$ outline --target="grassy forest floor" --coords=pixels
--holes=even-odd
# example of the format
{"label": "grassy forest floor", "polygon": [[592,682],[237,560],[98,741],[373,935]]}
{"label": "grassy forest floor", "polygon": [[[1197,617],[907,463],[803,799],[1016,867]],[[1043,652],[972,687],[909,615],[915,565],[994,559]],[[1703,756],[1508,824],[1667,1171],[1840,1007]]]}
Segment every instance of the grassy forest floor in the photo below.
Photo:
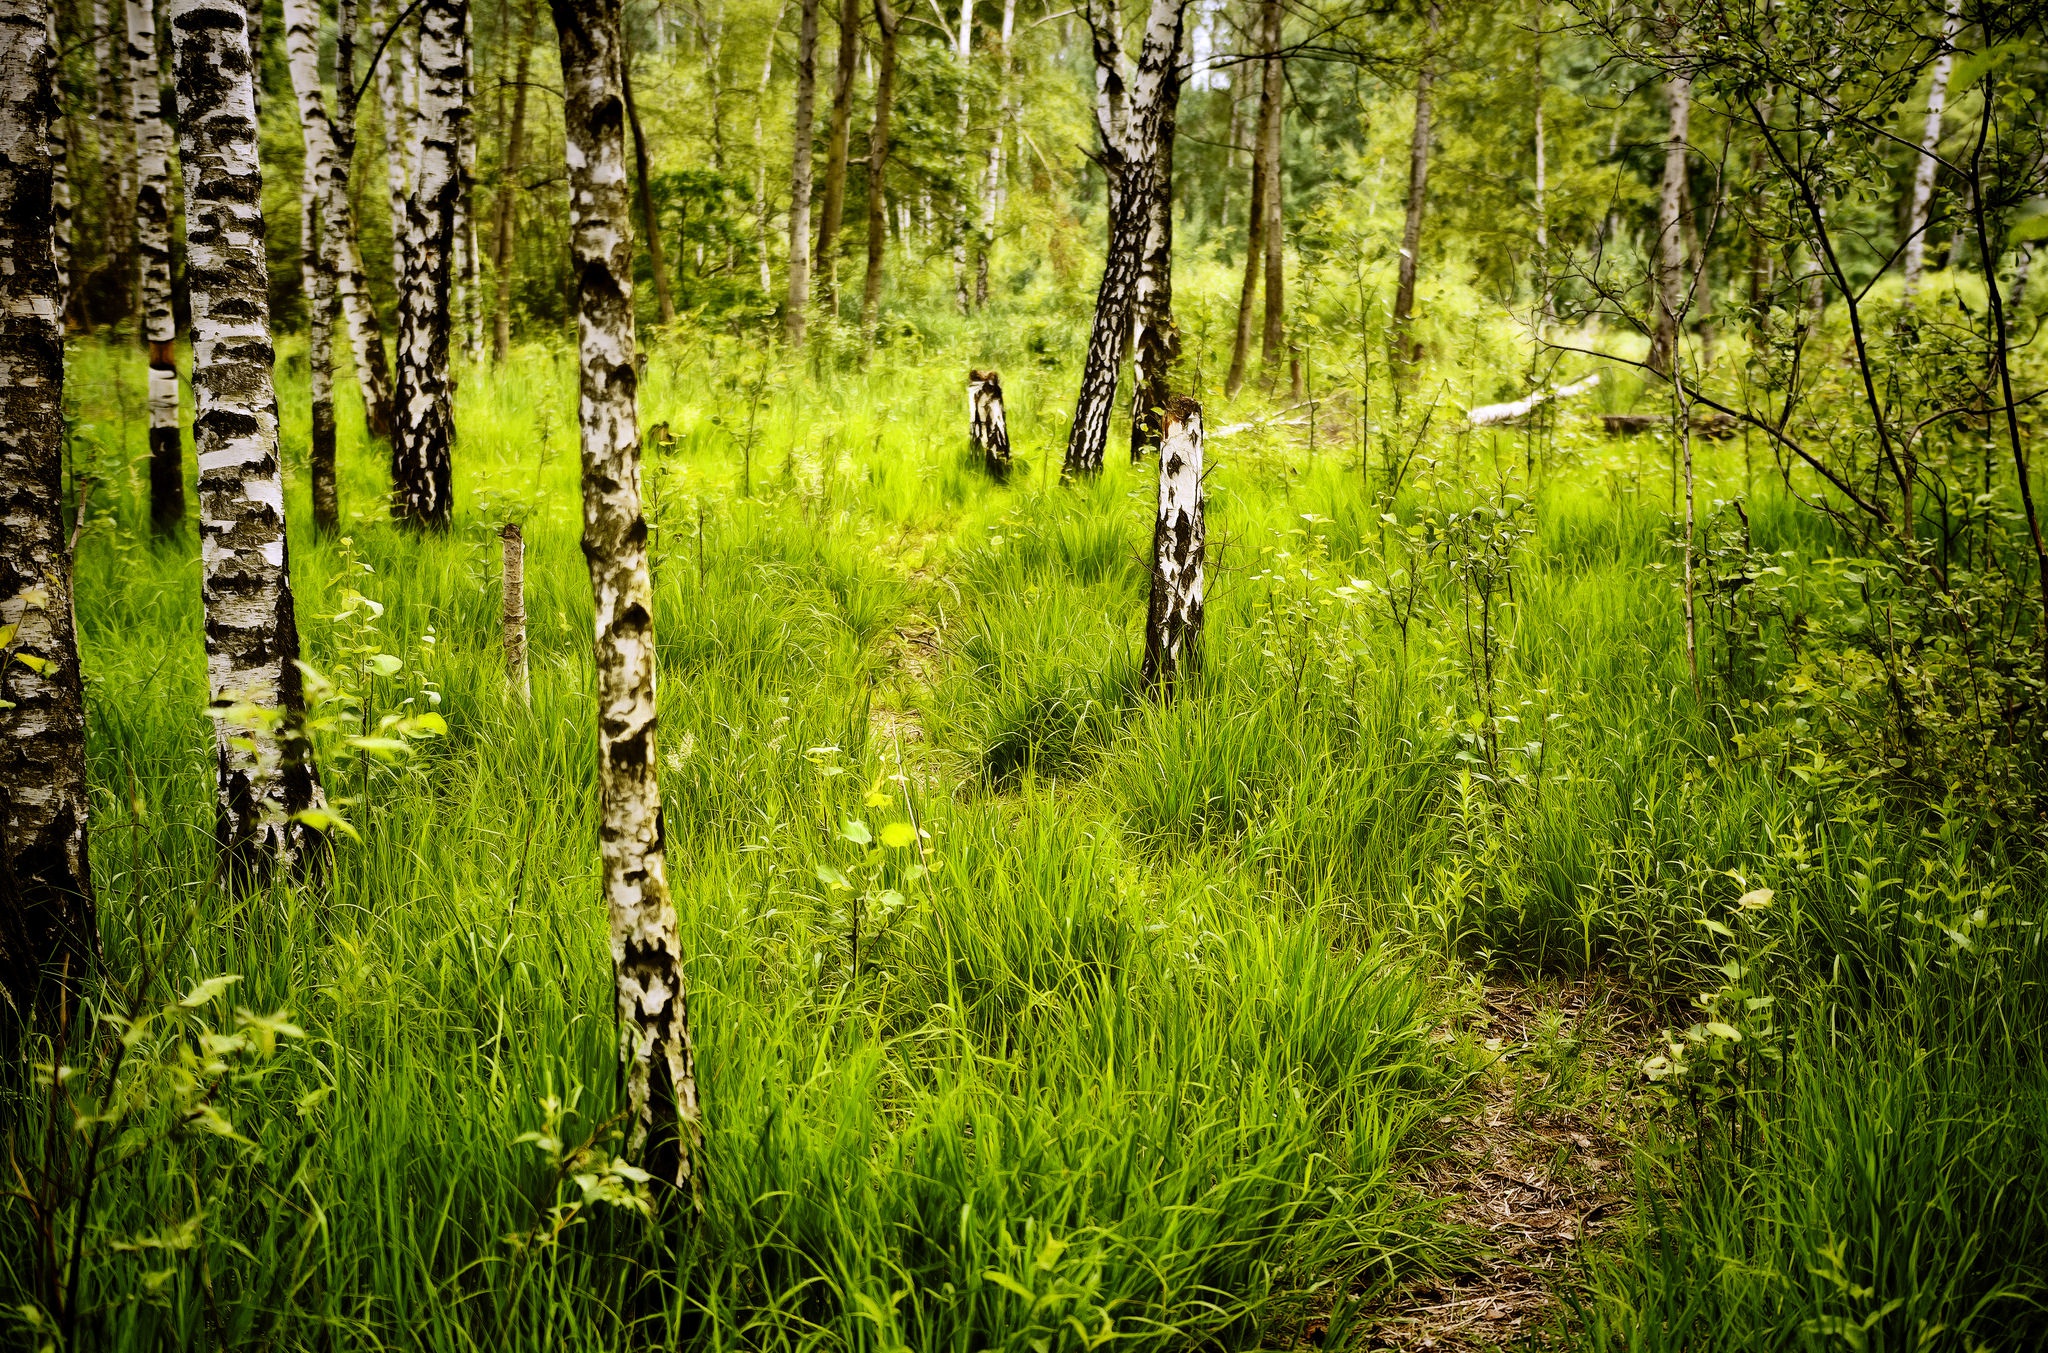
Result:
{"label": "grassy forest floor", "polygon": [[[1735,611],[1703,594],[1701,678],[1687,666],[1669,445],[1605,438],[1589,408],[1539,434],[1461,432],[1450,410],[1385,418],[1362,471],[1348,396],[1303,411],[1209,392],[1211,437],[1209,631],[1202,675],[1164,706],[1137,688],[1154,470],[1120,463],[1089,484],[1058,483],[1069,372],[1006,369],[1017,470],[998,487],[966,456],[962,361],[900,357],[807,375],[737,347],[691,341],[654,349],[641,394],[660,645],[663,794],[708,1120],[700,1216],[675,1208],[657,1232],[617,1198],[611,980],[596,880],[595,737],[571,354],[536,346],[461,381],[455,530],[415,540],[384,516],[385,469],[343,401],[343,541],[305,530],[303,357],[280,363],[298,619],[309,665],[401,735],[378,756],[321,732],[322,776],[350,825],[327,886],[230,900],[212,886],[211,762],[195,539],[148,540],[141,358],[125,347],[74,346],[74,466],[90,487],[77,564],[103,932],[130,1037],[75,1049],[77,1107],[128,1094],[152,1103],[84,1175],[66,1108],[18,1099],[10,1149],[60,1206],[0,1210],[0,1286],[27,1330],[41,1257],[78,1243],[77,1347],[1029,1349],[1251,1347],[2029,1348],[2048,1338],[2048,1088],[2041,875],[2026,834],[1892,796],[1773,706]],[[1739,497],[1785,608],[1817,607],[1845,541],[1783,493],[1761,448],[1700,442],[1700,517]],[[525,523],[532,707],[508,697],[499,646],[496,530]]]}

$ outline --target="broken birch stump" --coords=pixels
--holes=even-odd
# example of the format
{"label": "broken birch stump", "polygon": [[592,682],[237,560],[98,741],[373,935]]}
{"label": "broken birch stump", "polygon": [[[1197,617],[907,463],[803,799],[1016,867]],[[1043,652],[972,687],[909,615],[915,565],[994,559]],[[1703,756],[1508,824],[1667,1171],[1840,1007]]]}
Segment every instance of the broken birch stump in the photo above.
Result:
{"label": "broken birch stump", "polygon": [[1146,687],[1169,696],[1178,676],[1199,666],[1204,608],[1204,546],[1203,430],[1200,404],[1184,396],[1169,398],[1161,412],[1157,512],[1142,678]]}
{"label": "broken birch stump", "polygon": [[523,581],[524,542],[522,529],[518,524],[508,522],[501,527],[502,554],[502,638],[509,691],[523,705],[531,705],[531,696]]}
{"label": "broken birch stump", "polygon": [[1011,456],[999,376],[995,370],[984,372],[970,369],[968,381],[971,447],[982,455],[985,465],[992,477],[1002,483],[1007,477]]}

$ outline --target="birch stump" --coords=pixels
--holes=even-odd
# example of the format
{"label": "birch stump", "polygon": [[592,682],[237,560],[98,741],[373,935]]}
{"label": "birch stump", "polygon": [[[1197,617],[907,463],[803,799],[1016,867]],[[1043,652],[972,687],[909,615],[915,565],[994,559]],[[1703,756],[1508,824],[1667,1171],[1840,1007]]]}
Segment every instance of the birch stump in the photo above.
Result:
{"label": "birch stump", "polygon": [[18,1018],[33,1010],[45,972],[81,977],[99,953],[88,857],[83,698],[72,616],[70,560],[62,517],[63,296],[53,232],[57,52],[47,0],[0,0],[0,255],[9,265],[0,268],[0,830],[0,993]]}
{"label": "birch stump", "polygon": [[551,0],[560,46],[571,217],[573,271],[578,283],[583,536],[595,603],[595,652],[599,702],[602,885],[608,909],[629,1131],[628,1148],[651,1174],[696,1193],[694,1162],[702,1127],[687,1010],[687,988],[666,874],[657,765],[656,678],[651,586],[640,488],[629,187],[624,140],[619,0]]}
{"label": "birch stump", "polygon": [[970,442],[973,449],[981,453],[988,473],[999,482],[1006,481],[1011,461],[1011,449],[1007,431],[1002,390],[998,372],[992,370],[985,372],[970,369],[968,379]]}
{"label": "birch stump", "polygon": [[452,515],[452,456],[455,434],[450,366],[455,245],[462,185],[461,148],[470,114],[466,99],[467,0],[426,0],[422,8],[418,40],[419,105],[413,141],[413,190],[406,204],[406,241],[399,321],[398,385],[392,459],[393,517],[416,528],[446,530]]}
{"label": "birch stump", "polygon": [[278,864],[301,874],[323,859],[325,840],[297,816],[320,805],[319,785],[295,725],[303,706],[298,640],[289,570],[275,395],[252,63],[243,0],[170,0],[183,170],[193,350],[205,640],[217,759],[216,837],[223,875],[234,887],[261,883]]}
{"label": "birch stump", "polygon": [[1203,430],[1200,405],[1185,396],[1171,398],[1162,411],[1157,510],[1142,678],[1147,687],[1169,696],[1178,678],[1199,666],[1204,608],[1204,550]]}
{"label": "birch stump", "polygon": [[125,7],[126,45],[130,101],[137,164],[135,235],[144,339],[148,344],[149,473],[151,525],[157,536],[172,535],[182,526],[186,512],[171,277],[169,135],[161,115],[162,100],[154,7],[150,0],[127,0]]}
{"label": "birch stump", "polygon": [[501,631],[507,674],[508,688],[521,704],[531,706],[531,695],[524,588],[524,544],[522,528],[517,524],[508,522],[501,527],[502,559],[502,598]]}

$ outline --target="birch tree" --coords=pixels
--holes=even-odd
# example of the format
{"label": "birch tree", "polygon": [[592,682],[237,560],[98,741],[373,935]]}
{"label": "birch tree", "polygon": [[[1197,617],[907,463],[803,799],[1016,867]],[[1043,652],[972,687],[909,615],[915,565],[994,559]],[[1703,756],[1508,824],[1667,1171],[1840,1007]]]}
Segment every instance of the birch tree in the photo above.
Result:
{"label": "birch tree", "polygon": [[897,37],[900,19],[886,0],[874,0],[874,11],[880,43],[872,121],[868,144],[868,176],[866,234],[866,259],[861,316],[863,341],[871,345],[877,340],[877,326],[888,233],[886,179],[890,150],[890,131],[897,63]]}
{"label": "birch tree", "polygon": [[989,269],[997,216],[1003,202],[1005,138],[1011,133],[1016,100],[1011,86],[1013,78],[1013,41],[1016,0],[1004,0],[997,55],[998,107],[996,121],[986,153],[980,191],[980,217],[975,264],[975,306],[984,307],[989,300]]}
{"label": "birch tree", "polygon": [[647,246],[657,299],[657,312],[660,325],[669,326],[675,324],[676,314],[665,255],[650,183],[651,169],[650,158],[632,90],[630,51],[622,59],[621,75],[625,109],[631,133],[636,182],[636,198]]}
{"label": "birch tree", "polygon": [[465,97],[463,49],[468,0],[425,0],[421,7],[418,47],[419,103],[413,147],[414,187],[406,202],[406,248],[400,301],[397,418],[392,457],[393,517],[418,528],[446,529],[452,515],[452,457],[455,434],[450,373],[454,249],[461,187],[461,144],[470,113]]}
{"label": "birch tree", "polygon": [[89,863],[82,685],[72,619],[71,565],[62,516],[63,408],[63,293],[56,263],[53,223],[58,54],[48,0],[0,0],[0,255],[9,265],[0,268],[0,990],[18,1019],[33,1010],[46,972],[81,979],[99,954]]}
{"label": "birch tree", "polygon": [[1064,475],[1093,474],[1101,470],[1123,348],[1130,331],[1132,299],[1150,214],[1150,197],[1159,179],[1162,124],[1178,94],[1177,61],[1187,0],[1152,0],[1135,71],[1126,82],[1114,8],[1101,0],[1092,0],[1088,15],[1095,46],[1097,79],[1096,113],[1102,164],[1109,187],[1109,239],[1077,404],[1064,461]]}
{"label": "birch tree", "polygon": [[801,21],[797,56],[789,224],[789,258],[785,321],[788,343],[799,349],[805,340],[810,274],[810,212],[813,183],[813,144],[815,88],[815,63],[819,0],[800,0]]}
{"label": "birch tree", "polygon": [[[411,194],[412,170],[409,157],[413,118],[407,97],[405,69],[411,60],[401,20],[405,13],[402,0],[391,0],[391,16],[388,20],[380,13],[372,25],[373,43],[384,53],[378,63],[378,90],[385,158],[394,287],[402,294],[407,246],[407,203]],[[393,434],[395,440],[397,412],[394,408]]]}
{"label": "birch tree", "polygon": [[301,269],[309,313],[308,359],[310,394],[309,480],[315,531],[326,536],[339,530],[333,371],[332,329],[337,307],[336,251],[328,247],[332,224],[325,220],[336,156],[319,77],[319,13],[311,0],[283,0],[287,62],[299,117],[304,158],[301,180]]}
{"label": "birch tree", "polygon": [[970,71],[974,0],[960,0],[957,26],[951,35],[957,76],[956,115],[951,159],[954,184],[948,211],[948,233],[956,311],[964,316],[970,311],[970,296],[967,275],[967,245],[969,201],[967,194],[967,145],[970,129]]}
{"label": "birch tree", "polygon": [[503,363],[510,356],[510,306],[519,179],[524,151],[528,82],[532,47],[536,36],[539,0],[526,0],[514,64],[515,71],[512,114],[501,168],[495,210],[494,254],[493,361]]}
{"label": "birch tree", "polygon": [[1437,42],[1441,27],[1441,6],[1432,0],[1427,18],[1427,45],[1417,76],[1414,113],[1411,132],[1406,208],[1397,273],[1396,295],[1392,314],[1394,370],[1397,376],[1405,376],[1420,359],[1420,346],[1413,334],[1413,314],[1418,273],[1422,226],[1427,197],[1430,152],[1433,133],[1433,90]]}
{"label": "birch tree", "polygon": [[820,310],[828,317],[836,317],[838,305],[837,270],[838,238],[841,231],[850,142],[853,83],[859,48],[861,0],[841,0],[839,15],[839,43],[834,75],[833,96],[827,139],[827,163],[815,256]]}
{"label": "birch tree", "polygon": [[288,560],[268,299],[253,70],[242,0],[170,0],[186,208],[207,667],[216,731],[216,837],[223,873],[235,885],[259,882],[280,864],[298,873],[319,862],[325,841],[301,816],[320,807],[318,781],[294,724],[303,707],[298,641]]}
{"label": "birch tree", "polygon": [[[357,144],[355,64],[357,0],[339,0],[335,63],[337,94],[333,115],[329,119],[331,157],[322,204],[322,239],[344,319],[370,434],[389,440],[392,427],[392,384],[382,324],[369,296],[351,194],[351,174]],[[325,113],[324,96],[319,111]]]}
{"label": "birch tree", "polygon": [[1686,192],[1687,150],[1691,97],[1691,76],[1681,69],[1673,69],[1663,85],[1669,117],[1658,212],[1658,231],[1654,256],[1655,291],[1651,343],[1645,362],[1651,370],[1668,374],[1673,371],[1681,316],[1686,307],[1685,246],[1683,211]]}
{"label": "birch tree", "polygon": [[1925,239],[1933,193],[1939,169],[1939,153],[1948,84],[1953,64],[1954,43],[1961,26],[1960,0],[1950,0],[1945,9],[1941,35],[1941,50],[1933,65],[1921,140],[1913,180],[1903,261],[1903,295],[1909,299],[1916,293],[1925,262]]}
{"label": "birch tree", "polygon": [[632,248],[623,124],[620,0],[552,0],[561,56],[580,354],[584,545],[595,605],[600,757],[600,856],[616,979],[617,1011],[629,1133],[627,1148],[650,1173],[679,1188],[695,1189],[695,1158],[702,1130],[676,915],[667,884],[658,780],[653,602],[640,491],[636,351],[632,304]]}
{"label": "birch tree", "polygon": [[1278,53],[1284,16],[1279,0],[1261,0],[1256,42],[1266,55],[1261,62],[1261,89],[1254,127],[1246,257],[1226,392],[1233,399],[1242,387],[1249,360],[1254,314],[1268,251],[1269,212],[1267,204],[1268,182],[1277,179],[1277,172],[1268,164],[1278,140],[1267,135],[1268,123],[1277,124],[1281,116],[1280,104],[1284,91],[1284,73]]}
{"label": "birch tree", "polygon": [[1169,696],[1179,677],[1199,664],[1204,613],[1204,557],[1205,551],[1203,433],[1200,405],[1181,395],[1170,400],[1163,410],[1153,559],[1141,679],[1147,687]]}
{"label": "birch tree", "polygon": [[1180,78],[1177,59],[1168,62],[1162,89],[1163,106],[1156,154],[1149,175],[1144,232],[1133,296],[1133,391],[1130,450],[1133,464],[1159,445],[1161,415],[1169,397],[1169,375],[1181,349],[1172,311],[1172,169],[1177,122],[1176,111]]}
{"label": "birch tree", "polygon": [[156,535],[167,536],[181,528],[186,514],[178,381],[175,359],[176,322],[173,309],[170,240],[169,134],[161,116],[162,96],[153,0],[125,0],[126,55],[136,160],[135,234],[143,337],[148,344],[149,473],[151,524]]}

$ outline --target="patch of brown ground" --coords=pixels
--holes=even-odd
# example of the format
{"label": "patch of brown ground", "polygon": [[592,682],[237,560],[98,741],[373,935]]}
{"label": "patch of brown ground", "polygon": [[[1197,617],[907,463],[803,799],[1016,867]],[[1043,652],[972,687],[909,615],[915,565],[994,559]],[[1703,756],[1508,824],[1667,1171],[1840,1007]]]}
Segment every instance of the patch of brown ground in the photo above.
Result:
{"label": "patch of brown ground", "polygon": [[1469,1350],[1544,1343],[1564,1312],[1557,1291],[1570,1283],[1579,1250],[1624,1216],[1629,1203],[1617,1092],[1630,1081],[1637,1021],[1607,983],[1591,980],[1550,989],[1503,984],[1479,987],[1466,1013],[1448,1023],[1441,1036],[1491,1060],[1477,1080],[1472,1114],[1442,1120],[1444,1153],[1421,1181],[1430,1195],[1449,1200],[1446,1215],[1476,1242],[1471,1268],[1452,1279],[1417,1284],[1381,1300],[1364,1318],[1364,1349]]}

